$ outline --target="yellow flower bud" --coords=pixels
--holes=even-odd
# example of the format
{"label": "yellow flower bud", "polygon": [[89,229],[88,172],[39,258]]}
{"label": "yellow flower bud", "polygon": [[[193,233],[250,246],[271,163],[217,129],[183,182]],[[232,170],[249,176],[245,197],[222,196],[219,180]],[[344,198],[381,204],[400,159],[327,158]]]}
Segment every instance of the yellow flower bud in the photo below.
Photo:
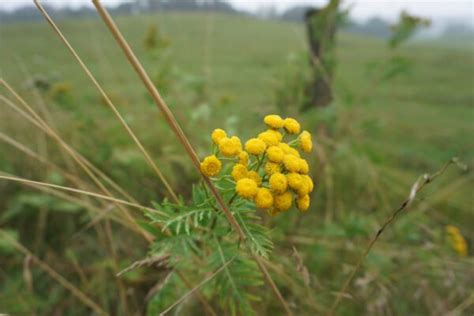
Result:
{"label": "yellow flower bud", "polygon": [[303,177],[303,181],[305,181],[307,183],[309,192],[312,192],[314,188],[314,185],[312,180],[310,176],[306,175],[301,176]]}
{"label": "yellow flower bud", "polygon": [[301,197],[298,197],[296,201],[297,207],[300,211],[304,212],[308,210],[310,205],[310,199],[309,195],[305,195]]}
{"label": "yellow flower bud", "polygon": [[285,154],[284,153],[282,149],[277,146],[270,146],[267,150],[267,156],[270,161],[278,163],[282,162]]}
{"label": "yellow flower bud", "polygon": [[216,129],[212,132],[211,137],[213,142],[217,145],[219,145],[219,142],[223,139],[227,137],[227,135],[225,131],[221,129]]}
{"label": "yellow flower bud", "polygon": [[312,151],[313,144],[312,142],[312,138],[310,133],[306,131],[304,131],[300,134],[299,139],[300,148],[305,152],[309,152],[308,153]]}
{"label": "yellow flower bud", "polygon": [[274,192],[278,193],[282,193],[286,191],[288,186],[288,181],[286,177],[286,176],[281,173],[275,173],[270,176],[269,183],[270,187]]}
{"label": "yellow flower bud", "polygon": [[254,180],[246,178],[245,178],[238,180],[236,186],[236,191],[238,195],[244,198],[249,199],[253,198],[257,193],[258,188],[257,184]]}
{"label": "yellow flower bud", "polygon": [[296,173],[290,173],[287,175],[288,183],[289,187],[294,190],[296,191],[301,188],[301,187],[303,184],[303,178],[300,174]]}
{"label": "yellow flower bud", "polygon": [[286,211],[290,209],[292,204],[292,196],[291,192],[287,191],[279,195],[275,195],[274,198],[274,207],[281,211]]}
{"label": "yellow flower bud", "polygon": [[262,140],[267,146],[271,146],[278,145],[282,138],[282,136],[278,131],[270,130],[266,130],[268,131],[263,132],[258,135],[258,138]]}
{"label": "yellow flower bud", "polygon": [[302,174],[307,174],[309,171],[309,166],[306,160],[303,159],[299,159],[299,165],[298,172]]}
{"label": "yellow flower bud", "polygon": [[236,181],[247,177],[247,173],[248,173],[247,167],[241,164],[235,164],[231,173],[232,178]]}
{"label": "yellow flower bud", "polygon": [[284,129],[290,134],[296,134],[300,133],[300,125],[295,119],[291,118],[286,118],[284,121]]}
{"label": "yellow flower bud", "polygon": [[248,140],[245,145],[245,148],[248,153],[255,155],[259,155],[264,153],[266,149],[267,146],[266,145],[263,141],[257,138],[253,138],[249,140]]}
{"label": "yellow flower bud", "polygon": [[257,207],[262,209],[269,208],[273,205],[273,195],[272,195],[270,190],[266,188],[259,188],[255,197],[254,200]]}
{"label": "yellow flower bud", "polygon": [[284,156],[283,162],[286,169],[290,172],[298,172],[300,168],[300,163],[299,158],[295,157],[297,156],[289,155],[288,154]]}
{"label": "yellow flower bud", "polygon": [[277,129],[282,128],[284,125],[284,120],[278,115],[266,115],[264,119],[265,124],[267,124],[270,128]]}
{"label": "yellow flower bud", "polygon": [[247,152],[245,151],[241,151],[239,155],[239,164],[241,164],[245,166],[247,166],[249,161],[249,156]]}
{"label": "yellow flower bud", "polygon": [[230,138],[224,138],[220,140],[219,145],[219,149],[222,154],[223,155],[227,157],[234,157],[240,154],[241,150],[242,150],[242,146],[239,138],[235,136],[234,136]]}
{"label": "yellow flower bud", "polygon": [[265,172],[267,175],[271,175],[278,172],[281,172],[280,164],[272,162],[267,162],[265,165]]}
{"label": "yellow flower bud", "polygon": [[206,176],[211,177],[216,175],[220,172],[222,165],[221,161],[214,155],[213,155],[206,157],[200,165],[200,169],[202,173]]}

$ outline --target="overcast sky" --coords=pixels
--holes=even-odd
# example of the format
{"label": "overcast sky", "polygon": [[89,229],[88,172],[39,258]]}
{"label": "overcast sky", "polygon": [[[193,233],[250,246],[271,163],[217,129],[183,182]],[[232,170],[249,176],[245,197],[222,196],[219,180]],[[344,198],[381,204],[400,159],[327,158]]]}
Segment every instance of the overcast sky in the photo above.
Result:
{"label": "overcast sky", "polygon": [[[408,10],[408,12],[430,18],[434,20],[462,20],[472,25],[474,24],[474,0],[370,0],[345,0],[343,4],[352,6],[351,14],[354,18],[361,19],[366,19],[373,16],[380,16],[391,21],[395,20],[402,9]],[[280,11],[297,4],[307,4],[318,5],[326,3],[328,0],[226,0],[239,9],[254,11],[263,7],[274,6]],[[42,0],[42,3],[57,6],[69,6],[76,7],[86,5],[91,5],[91,0]],[[0,0],[0,9],[5,9],[10,10],[26,4],[32,4],[32,0]],[[127,1],[125,0],[102,0],[102,3],[112,5]]]}

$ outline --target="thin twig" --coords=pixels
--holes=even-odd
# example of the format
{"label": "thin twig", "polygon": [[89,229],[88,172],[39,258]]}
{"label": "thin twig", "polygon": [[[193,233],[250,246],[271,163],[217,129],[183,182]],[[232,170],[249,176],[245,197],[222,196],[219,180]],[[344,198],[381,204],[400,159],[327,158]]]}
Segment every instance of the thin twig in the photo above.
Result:
{"label": "thin twig", "polygon": [[79,289],[63,277],[46,263],[33,254],[33,253],[2,230],[0,230],[0,234],[2,238],[11,244],[20,252],[29,257],[38,264],[39,267],[46,272],[55,280],[68,290],[78,299],[85,305],[92,309],[96,313],[100,315],[109,315],[103,309],[85,294]]}
{"label": "thin twig", "polygon": [[180,202],[173,189],[147,151],[122,116],[91,72],[79,56],[67,39],[60,30],[38,0],[33,0],[38,9],[71,53],[97,89],[109,107],[120,122],[123,127],[133,140],[144,156],[147,162],[155,172],[162,182],[175,202],[179,204]]}
{"label": "thin twig", "polygon": [[413,184],[408,197],[401,205],[398,209],[396,209],[380,228],[375,235],[370,241],[368,245],[358,260],[354,268],[349,276],[346,280],[341,288],[338,292],[336,297],[327,315],[333,315],[335,312],[342,297],[346,292],[349,285],[352,280],[375,243],[380,237],[387,227],[395,220],[398,215],[412,203],[418,193],[428,184],[435,180],[438,176],[442,175],[451,164],[455,164],[463,170],[467,170],[467,167],[459,162],[458,158],[452,158],[439,170],[432,175],[426,174],[422,176]]}
{"label": "thin twig", "polygon": [[129,206],[138,209],[142,210],[146,210],[166,216],[166,214],[157,210],[141,205],[123,200],[104,195],[99,194],[87,191],[76,189],[64,186],[56,185],[48,183],[30,180],[22,178],[10,176],[5,176],[1,174],[7,174],[0,171],[0,179],[18,182],[23,183],[39,185],[72,192],[90,196],[109,201]]}
{"label": "thin twig", "polygon": [[[104,22],[123,51],[127,59],[133,67],[136,72],[149,92],[155,103],[162,113],[175,134],[185,149],[194,166],[200,174],[221,208],[227,219],[238,235],[241,240],[245,240],[246,236],[241,227],[233,215],[217,190],[209,178],[200,172],[200,162],[198,157],[191,144],[176,120],[173,114],[165,102],[126,40],[107,11],[98,0],[92,0],[93,3]],[[288,305],[261,260],[257,255],[252,254],[255,261],[263,274],[265,279],[272,289],[275,295],[282,305],[288,315],[292,315]]]}

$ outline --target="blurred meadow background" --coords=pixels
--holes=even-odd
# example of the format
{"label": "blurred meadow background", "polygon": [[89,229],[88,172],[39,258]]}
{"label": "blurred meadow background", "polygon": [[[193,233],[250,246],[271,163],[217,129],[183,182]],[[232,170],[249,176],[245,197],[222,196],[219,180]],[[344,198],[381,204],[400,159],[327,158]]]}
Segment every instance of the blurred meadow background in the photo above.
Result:
{"label": "blurred meadow background", "polygon": [[[332,101],[326,106],[308,106],[307,83],[314,74],[303,16],[309,6],[323,7],[328,1],[287,2],[269,1],[151,1],[104,2],[201,158],[211,151],[210,133],[217,127],[246,139],[263,130],[263,116],[272,113],[295,118],[314,135],[315,150],[307,157],[315,184],[310,211],[302,213],[293,210],[275,217],[257,211],[261,223],[269,229],[274,248],[265,263],[295,315],[325,315],[375,232],[407,198],[415,181],[424,173],[434,173],[455,156],[467,169],[453,165],[416,196],[412,204],[390,225],[371,250],[345,292],[335,315],[474,315],[474,262],[473,258],[474,222],[473,186],[474,142],[474,58],[473,3],[469,1],[441,1],[388,4],[380,10],[369,1],[342,1],[332,55]],[[96,213],[111,208],[110,203],[91,197],[4,179],[0,179],[0,314],[23,315],[89,315],[95,312],[57,278],[64,278],[111,315],[157,315],[189,290],[186,286],[165,287],[170,268],[146,263],[118,276],[118,272],[147,257],[151,250],[147,242],[112,210],[97,221]],[[161,203],[168,192],[108,107],[107,103],[32,3],[8,1],[0,5],[0,77],[21,96],[62,139],[116,183],[139,204],[152,207],[152,201]],[[44,1],[45,7],[168,179],[173,189],[186,201],[192,198],[192,183],[198,183],[200,177],[110,33],[88,2],[61,3]],[[17,111],[21,103],[2,83],[0,105],[0,174],[93,191],[94,184],[60,145]],[[248,290],[261,299],[250,304],[257,315],[284,315],[268,287],[262,284]],[[168,313],[172,315],[204,315],[197,297],[190,296]],[[404,35],[397,26],[405,4],[408,13],[428,20]],[[225,309],[205,284],[200,290],[219,315],[246,314]],[[187,281],[195,287],[206,275],[188,273]],[[455,231],[464,242],[465,250],[457,249],[451,232]],[[131,214],[146,227],[147,219],[138,211]],[[443,17],[452,10],[466,15]],[[396,35],[408,36],[393,45]]]}

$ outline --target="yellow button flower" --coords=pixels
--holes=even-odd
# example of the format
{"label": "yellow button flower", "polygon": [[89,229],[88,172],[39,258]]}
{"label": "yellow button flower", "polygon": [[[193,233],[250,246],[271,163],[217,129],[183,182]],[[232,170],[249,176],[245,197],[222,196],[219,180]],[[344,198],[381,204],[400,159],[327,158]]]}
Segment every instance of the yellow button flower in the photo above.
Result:
{"label": "yellow button flower", "polygon": [[284,125],[284,120],[278,115],[266,115],[264,119],[265,124],[267,124],[270,128],[277,129],[282,128]]}
{"label": "yellow button flower", "polygon": [[305,181],[307,183],[308,187],[308,191],[311,192],[312,192],[314,188],[314,184],[310,176],[306,175],[301,176],[303,177],[303,181]]}
{"label": "yellow button flower", "polygon": [[313,144],[312,142],[312,138],[310,133],[306,131],[304,131],[300,134],[299,139],[300,148],[305,152],[309,152],[308,153],[312,151]]}
{"label": "yellow button flower", "polygon": [[245,178],[238,180],[236,186],[236,191],[238,195],[244,198],[249,199],[253,198],[257,193],[258,188],[257,184],[254,180],[246,178]]}
{"label": "yellow button flower", "polygon": [[300,174],[296,173],[290,173],[287,175],[288,183],[289,187],[294,190],[296,191],[302,187],[304,181],[302,176]]}
{"label": "yellow button flower", "polygon": [[284,143],[280,143],[279,142],[278,147],[282,149],[285,154],[294,155],[292,156],[300,157],[300,156],[299,152],[295,149],[289,146],[288,144]]}
{"label": "yellow button flower", "polygon": [[211,137],[213,142],[217,145],[219,145],[219,143],[222,139],[227,138],[227,135],[225,131],[221,129],[216,129],[212,132]]}
{"label": "yellow button flower", "polygon": [[259,155],[264,153],[266,149],[267,146],[266,145],[261,139],[255,138],[251,138],[253,139],[248,140],[245,145],[245,148],[248,153],[255,155]]}
{"label": "yellow button flower", "polygon": [[241,164],[235,164],[231,173],[232,178],[236,181],[247,177],[247,173],[248,173],[247,167]]}
{"label": "yellow button flower", "polygon": [[281,172],[280,164],[272,162],[267,162],[265,165],[265,172],[267,175],[271,175],[278,172]]}
{"label": "yellow button flower", "polygon": [[268,130],[264,132],[263,132],[258,135],[258,138],[262,140],[267,146],[271,146],[278,145],[282,138],[282,134],[277,131],[272,130]]}
{"label": "yellow button flower", "polygon": [[245,151],[241,151],[239,155],[239,164],[241,164],[245,166],[247,166],[249,161],[249,156],[247,152]]}
{"label": "yellow button flower", "polygon": [[262,181],[262,179],[259,174],[255,171],[249,171],[247,174],[247,178],[254,180],[257,184],[257,185],[261,185]]}
{"label": "yellow button flower", "polygon": [[292,155],[288,155],[288,154],[284,156],[283,162],[286,169],[290,172],[298,172],[300,168],[300,162],[298,157]]}
{"label": "yellow button flower", "polygon": [[240,154],[241,150],[242,150],[242,146],[239,138],[235,136],[234,136],[230,138],[224,138],[220,140],[219,145],[219,149],[222,154],[227,157],[234,157]]}
{"label": "yellow button flower", "polygon": [[274,207],[279,210],[282,211],[286,211],[290,209],[292,205],[292,196],[291,192],[287,191],[279,195],[275,195],[274,198]]}
{"label": "yellow button flower", "polygon": [[256,195],[254,200],[257,207],[263,209],[270,208],[273,204],[273,196],[270,190],[266,188],[259,188]]}
{"label": "yellow button flower", "polygon": [[310,205],[310,199],[309,195],[305,195],[301,197],[298,197],[296,201],[297,207],[300,211],[304,212],[308,210]]}
{"label": "yellow button flower", "polygon": [[267,150],[267,156],[270,161],[278,163],[282,162],[285,154],[281,148],[277,146],[270,146]]}
{"label": "yellow button flower", "polygon": [[307,174],[309,171],[309,166],[306,160],[302,159],[299,159],[299,165],[298,172],[302,174]]}
{"label": "yellow button flower", "polygon": [[222,165],[221,161],[214,155],[213,155],[206,157],[200,165],[201,172],[205,175],[209,177],[212,177],[216,175],[220,172]]}
{"label": "yellow button flower", "polygon": [[284,129],[290,134],[296,134],[300,133],[300,129],[301,129],[300,125],[295,119],[291,118],[286,118],[284,121]]}
{"label": "yellow button flower", "polygon": [[299,197],[301,197],[310,193],[310,186],[309,182],[305,181],[302,181],[302,183],[300,187],[296,190],[296,194],[297,193]]}
{"label": "yellow button flower", "polygon": [[282,193],[286,191],[288,186],[288,181],[286,177],[286,176],[281,173],[275,173],[271,175],[269,180],[269,184],[272,190],[277,193]]}

